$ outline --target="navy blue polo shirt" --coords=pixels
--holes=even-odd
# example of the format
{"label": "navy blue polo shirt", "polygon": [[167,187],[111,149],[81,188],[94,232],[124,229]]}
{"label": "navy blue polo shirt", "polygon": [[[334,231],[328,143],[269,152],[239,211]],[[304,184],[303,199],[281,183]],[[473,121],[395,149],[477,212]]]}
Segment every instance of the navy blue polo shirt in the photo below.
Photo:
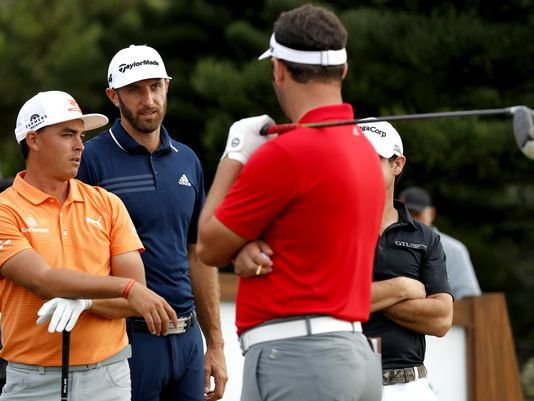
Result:
{"label": "navy blue polo shirt", "polygon": [[[386,228],[379,239],[375,253],[373,276],[373,281],[379,281],[401,276],[419,280],[425,285],[427,296],[438,293],[451,293],[447,275],[445,254],[440,241],[439,235],[425,225],[413,219],[402,202],[395,201],[394,205],[399,215],[399,221]],[[382,337],[382,369],[393,369],[421,365],[424,361],[426,344],[424,335],[403,327],[386,317],[379,311],[371,314],[369,321],[363,324],[363,332],[370,337]]]}
{"label": "navy blue polo shirt", "polygon": [[133,139],[123,128],[118,118],[111,128],[86,142],[77,178],[91,185],[97,185],[119,196],[127,208],[146,251],[141,254],[146,274],[147,286],[166,299],[179,314],[187,313],[195,309],[189,272],[188,245],[196,243],[198,218],[205,199],[203,172],[198,158],[189,147],[170,138],[166,129],[162,126],[160,131],[161,145],[152,153]]}

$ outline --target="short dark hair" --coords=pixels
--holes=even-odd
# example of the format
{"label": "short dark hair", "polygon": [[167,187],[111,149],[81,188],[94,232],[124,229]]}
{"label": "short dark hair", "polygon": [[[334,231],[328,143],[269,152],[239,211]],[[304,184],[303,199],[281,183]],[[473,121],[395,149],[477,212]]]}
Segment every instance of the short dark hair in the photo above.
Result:
{"label": "short dark hair", "polygon": [[[282,45],[297,50],[311,51],[338,50],[345,48],[347,41],[347,31],[337,16],[332,12],[324,8],[306,4],[290,11],[281,13],[274,25],[275,40]],[[305,83],[311,81],[327,82],[332,81],[341,81],[343,77],[343,65],[327,66],[301,64],[284,60],[280,60],[287,68],[294,80],[300,83]]]}

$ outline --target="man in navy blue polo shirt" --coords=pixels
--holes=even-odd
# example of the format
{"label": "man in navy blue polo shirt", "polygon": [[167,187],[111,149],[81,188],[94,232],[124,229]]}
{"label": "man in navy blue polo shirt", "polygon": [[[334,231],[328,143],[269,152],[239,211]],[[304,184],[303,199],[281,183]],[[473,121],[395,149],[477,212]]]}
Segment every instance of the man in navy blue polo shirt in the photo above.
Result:
{"label": "man in navy blue polo shirt", "polygon": [[439,236],[425,225],[413,219],[403,203],[393,199],[395,185],[406,163],[401,138],[392,125],[386,122],[369,122],[359,124],[362,130],[374,147],[380,157],[386,189],[386,200],[378,243],[376,248],[371,293],[371,313],[369,321],[363,324],[363,333],[370,337],[382,337],[383,401],[410,401],[415,400],[438,401],[428,384],[424,363],[425,351],[425,334],[441,337],[446,334],[452,324],[453,300],[447,276],[444,253]]}
{"label": "man in navy blue polo shirt", "polygon": [[[145,248],[142,256],[146,273],[147,286],[168,301],[180,318],[180,325],[172,329],[167,336],[156,336],[150,333],[142,319],[132,318],[127,320],[128,333],[133,353],[130,363],[132,379],[132,401],[176,400],[216,400],[222,397],[227,379],[219,312],[218,283],[216,268],[202,264],[196,257],[197,220],[205,198],[203,174],[199,160],[191,149],[171,138],[162,123],[166,111],[167,93],[171,78],[167,74],[163,61],[157,51],[150,47],[133,45],[118,52],[109,64],[107,96],[120,111],[120,115],[111,128],[86,143],[78,178],[87,183],[100,186],[118,195],[127,207]],[[208,346],[204,356],[202,336],[196,320],[196,313]],[[210,388],[210,376],[214,377],[215,389]]]}

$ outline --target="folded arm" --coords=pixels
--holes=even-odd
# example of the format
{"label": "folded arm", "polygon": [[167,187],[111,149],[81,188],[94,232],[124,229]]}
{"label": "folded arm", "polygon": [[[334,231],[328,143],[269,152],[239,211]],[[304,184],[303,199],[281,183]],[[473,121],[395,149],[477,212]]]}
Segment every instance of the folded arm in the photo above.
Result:
{"label": "folded arm", "polygon": [[373,281],[371,289],[371,313],[382,310],[402,301],[410,299],[419,299],[427,297],[424,284],[417,280],[406,277],[395,277],[395,278],[379,281]]}
{"label": "folded arm", "polygon": [[453,309],[453,300],[451,295],[447,293],[438,293],[429,296],[423,299],[411,299],[402,301],[383,310],[384,315],[398,324],[409,329],[422,334],[431,335],[441,337],[445,335],[452,325]]}

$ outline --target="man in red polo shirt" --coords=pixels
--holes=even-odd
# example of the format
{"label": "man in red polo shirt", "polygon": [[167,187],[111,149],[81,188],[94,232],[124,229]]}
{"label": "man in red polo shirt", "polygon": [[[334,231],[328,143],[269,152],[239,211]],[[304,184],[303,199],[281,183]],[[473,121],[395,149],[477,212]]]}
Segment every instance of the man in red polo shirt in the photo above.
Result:
{"label": "man in red polo shirt", "polygon": [[[262,239],[272,247],[271,255],[261,254],[260,249],[250,249],[251,268],[242,271],[237,303],[237,326],[245,358],[242,401],[275,400],[379,400],[381,395],[380,357],[373,353],[361,331],[361,322],[369,318],[372,263],[385,199],[382,173],[377,155],[358,127],[350,126],[315,129],[300,128],[275,138],[262,137],[258,134],[262,126],[273,122],[267,115],[240,120],[231,127],[226,148],[200,219],[198,248],[200,259],[211,265],[226,265],[250,241]],[[341,83],[347,71],[345,46],[347,37],[346,30],[336,16],[323,8],[306,5],[280,15],[275,25],[269,48],[260,59],[271,57],[274,88],[281,107],[291,121],[302,123],[355,118],[351,106],[342,102]]]}

